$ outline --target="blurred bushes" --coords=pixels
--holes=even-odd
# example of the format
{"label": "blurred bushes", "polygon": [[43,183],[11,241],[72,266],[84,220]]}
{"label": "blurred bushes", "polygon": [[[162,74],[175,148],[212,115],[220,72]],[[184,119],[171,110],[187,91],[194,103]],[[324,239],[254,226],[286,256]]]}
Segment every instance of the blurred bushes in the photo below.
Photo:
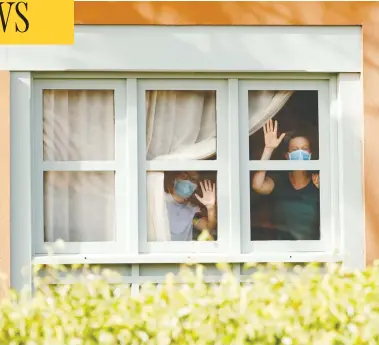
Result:
{"label": "blurred bushes", "polygon": [[[57,266],[50,268],[50,273],[44,278],[37,279],[32,299],[27,291],[20,294],[12,293],[8,299],[2,301],[0,311],[0,344],[15,345],[114,345],[118,344],[131,345],[234,345],[269,344],[300,345],[315,344],[320,345],[379,344],[379,267],[369,267],[364,271],[350,272],[344,271],[337,265],[330,265],[322,270],[316,265],[290,267],[286,265],[258,265],[247,281],[239,281],[226,266],[220,268],[225,271],[219,284],[207,284],[203,282],[202,266],[184,267],[178,276],[169,275],[163,285],[143,284],[138,295],[132,296],[129,285],[118,284],[115,273],[76,266],[70,267],[72,271],[80,270],[81,275],[74,284],[56,284],[59,272],[68,268]],[[36,267],[36,272],[42,267]]]}

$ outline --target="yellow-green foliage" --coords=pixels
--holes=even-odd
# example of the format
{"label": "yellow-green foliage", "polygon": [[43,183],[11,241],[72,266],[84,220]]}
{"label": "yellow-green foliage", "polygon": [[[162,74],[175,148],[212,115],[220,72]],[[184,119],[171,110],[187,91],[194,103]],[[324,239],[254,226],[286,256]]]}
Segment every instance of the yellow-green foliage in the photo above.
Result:
{"label": "yellow-green foliage", "polygon": [[314,265],[290,269],[283,265],[255,266],[255,272],[249,279],[252,283],[240,282],[226,269],[220,285],[204,284],[202,276],[202,269],[199,265],[195,270],[186,267],[178,277],[168,276],[165,284],[158,287],[151,284],[143,285],[139,294],[132,297],[128,286],[110,284],[105,281],[114,279],[110,272],[93,272],[72,285],[50,285],[52,276],[38,281],[33,298],[22,294],[3,301],[0,310],[0,344],[15,345],[90,345],[94,344],[109,345],[121,344],[130,345],[144,344],[153,345],[221,345],[268,344],[301,345],[314,344],[318,345],[339,344],[379,344],[379,271],[377,267],[368,268],[364,271],[344,272],[337,266],[330,266],[323,273]]}

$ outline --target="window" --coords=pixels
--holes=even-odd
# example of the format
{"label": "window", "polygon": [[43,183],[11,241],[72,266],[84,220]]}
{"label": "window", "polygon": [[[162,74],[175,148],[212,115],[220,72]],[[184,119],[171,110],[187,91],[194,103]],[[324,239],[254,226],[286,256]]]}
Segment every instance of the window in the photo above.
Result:
{"label": "window", "polygon": [[[204,252],[216,252],[225,249],[225,242],[227,231],[227,212],[229,200],[219,196],[228,194],[227,184],[222,185],[227,167],[228,144],[227,127],[227,82],[223,80],[140,80],[138,84],[138,108],[140,157],[140,166],[145,167],[140,173],[140,240],[141,252],[178,253],[199,251]],[[208,209],[204,197],[202,187],[207,189],[206,194],[212,194],[215,199],[212,206]],[[199,235],[204,229],[208,230],[213,241],[196,241]],[[183,195],[192,184],[196,190],[190,190],[189,200]],[[175,189],[180,189],[180,181],[189,182],[183,186],[181,193]]]}
{"label": "window", "polygon": [[[327,81],[274,81],[263,80],[259,81],[241,81],[239,94],[241,112],[240,123],[240,133],[241,173],[242,179],[251,181],[251,188],[241,188],[242,204],[250,204],[250,214],[242,213],[242,229],[250,229],[250,233],[243,231],[243,252],[292,252],[308,252],[331,251],[336,248],[335,218],[337,195],[333,194],[332,183],[333,171],[337,171],[336,162],[331,160],[331,156],[336,156],[337,131],[331,137],[331,130],[329,90],[330,86]],[[301,154],[307,155],[299,159]]]}
{"label": "window", "polygon": [[65,241],[64,253],[95,253],[122,250],[125,240],[126,230],[126,185],[127,173],[126,168],[127,148],[125,101],[125,82],[107,80],[101,81],[51,81],[35,82],[34,145],[33,176],[35,228],[35,253],[46,253],[45,243],[51,243],[61,239]]}
{"label": "window", "polygon": [[103,255],[110,264],[123,262],[127,256],[133,255],[133,262],[146,261],[153,263],[179,263],[200,255],[212,264],[212,257],[228,257],[237,264],[246,261],[289,260],[300,255],[303,261],[312,261],[323,255],[337,260],[342,250],[341,194],[345,188],[336,173],[342,169],[340,123],[334,109],[336,94],[335,78],[328,76],[312,76],[295,79],[256,75],[242,75],[238,78],[217,75],[199,78],[154,76],[135,78],[121,73],[112,79],[105,77],[83,78],[79,75],[71,79],[39,77],[33,81],[32,174],[33,249],[35,257],[42,257],[47,253],[45,245],[61,237],[66,243],[65,247],[57,250],[58,254],[81,255],[69,257],[71,263],[89,258],[93,255]]}

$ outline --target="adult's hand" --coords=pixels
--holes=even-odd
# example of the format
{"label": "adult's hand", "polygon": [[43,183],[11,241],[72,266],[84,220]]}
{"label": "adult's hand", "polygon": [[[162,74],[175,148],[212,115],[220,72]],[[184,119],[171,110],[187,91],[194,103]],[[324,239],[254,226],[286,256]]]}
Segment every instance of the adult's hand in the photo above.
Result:
{"label": "adult's hand", "polygon": [[278,147],[285,136],[285,133],[281,134],[279,138],[278,139],[277,133],[278,123],[277,121],[273,122],[271,119],[264,124],[263,129],[264,131],[265,149],[273,150],[277,148]]}

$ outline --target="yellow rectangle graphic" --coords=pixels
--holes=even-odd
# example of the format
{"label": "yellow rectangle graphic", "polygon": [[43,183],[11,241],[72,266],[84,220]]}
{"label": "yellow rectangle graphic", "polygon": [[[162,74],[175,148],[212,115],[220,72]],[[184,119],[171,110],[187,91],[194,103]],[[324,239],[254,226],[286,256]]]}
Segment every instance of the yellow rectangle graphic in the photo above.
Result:
{"label": "yellow rectangle graphic", "polygon": [[10,1],[0,1],[0,44],[26,44],[30,45],[47,44],[74,44],[74,0],[27,0],[17,1]]}

